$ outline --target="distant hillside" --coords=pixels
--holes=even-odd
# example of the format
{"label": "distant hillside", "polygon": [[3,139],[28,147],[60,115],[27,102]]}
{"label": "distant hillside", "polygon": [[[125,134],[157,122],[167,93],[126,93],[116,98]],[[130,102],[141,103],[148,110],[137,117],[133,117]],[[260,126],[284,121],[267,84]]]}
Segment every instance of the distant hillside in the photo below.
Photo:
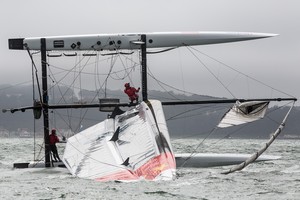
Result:
{"label": "distant hillside", "polygon": [[[211,131],[216,125],[231,105],[185,105],[183,106],[164,106],[165,115],[171,137],[205,137],[208,135],[212,137],[263,138],[269,137],[269,134],[277,128],[278,124],[282,119],[288,108],[281,108],[273,107],[269,109],[270,115],[264,119],[243,127],[242,129],[239,127],[228,128],[223,130],[219,130],[211,134]],[[50,124],[60,129],[71,129],[76,132],[81,128],[86,128],[105,119],[108,113],[99,112],[97,108],[89,109],[58,110],[50,112]],[[0,85],[0,105],[1,109],[32,105],[32,86],[17,86],[11,87],[8,85]],[[21,128],[31,131],[35,130],[32,110],[24,112],[17,112],[13,114],[9,113],[0,113],[0,131],[8,129],[11,133]],[[99,97],[95,98],[95,91],[84,91],[80,94],[75,95],[74,91],[68,88],[60,88],[62,90],[49,94],[50,102],[70,103],[75,102],[90,102],[92,98],[97,102]],[[195,100],[212,99],[212,97],[198,95],[188,96],[175,94],[171,92],[149,91],[149,98],[158,99],[164,101],[169,101],[177,99],[184,100]],[[281,136],[292,137],[300,137],[300,107],[296,107],[292,112],[287,122],[287,126]],[[126,95],[121,91],[112,91],[108,90],[107,96],[121,98],[121,102],[128,102]],[[36,130],[42,132],[42,119],[35,120]],[[61,99],[61,94],[64,94],[64,99]],[[78,96],[83,96],[79,101]]]}

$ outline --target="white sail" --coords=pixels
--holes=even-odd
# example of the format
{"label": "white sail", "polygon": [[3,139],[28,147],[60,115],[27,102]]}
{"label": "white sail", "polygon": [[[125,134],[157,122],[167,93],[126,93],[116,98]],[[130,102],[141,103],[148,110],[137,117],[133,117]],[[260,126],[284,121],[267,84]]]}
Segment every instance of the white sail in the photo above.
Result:
{"label": "white sail", "polygon": [[122,114],[106,120],[91,127],[83,131],[68,139],[64,154],[63,161],[66,166],[73,175],[82,178],[94,179],[100,181],[109,181],[113,180],[126,181],[135,181],[140,179],[153,180],[172,180],[175,176],[175,171],[176,167],[174,155],[170,143],[169,135],[160,101],[152,100],[151,101],[143,102],[135,107]]}
{"label": "white sail", "polygon": [[227,112],[218,125],[218,127],[223,128],[229,127],[231,126],[238,125],[255,121],[256,120],[263,118],[265,114],[268,107],[269,102],[259,101],[255,101],[245,102],[241,103],[237,101],[229,111]]}

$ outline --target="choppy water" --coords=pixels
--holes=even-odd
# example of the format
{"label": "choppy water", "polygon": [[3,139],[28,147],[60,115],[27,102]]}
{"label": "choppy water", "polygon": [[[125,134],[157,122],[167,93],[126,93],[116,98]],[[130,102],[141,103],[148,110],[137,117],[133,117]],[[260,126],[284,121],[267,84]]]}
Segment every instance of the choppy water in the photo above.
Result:
{"label": "choppy water", "polygon": [[[65,168],[13,169],[13,163],[20,162],[27,162],[33,159],[33,139],[10,139],[0,138],[0,144],[1,148],[0,155],[0,199],[156,199],[261,199],[300,199],[300,155],[299,140],[276,140],[274,144],[269,148],[267,154],[273,155],[282,156],[282,159],[268,162],[252,164],[242,171],[228,175],[219,174],[225,169],[229,167],[223,167],[199,169],[191,168],[180,168],[177,173],[178,175],[177,180],[165,182],[147,182],[123,183],[111,182],[103,183],[90,180],[86,180],[72,177]],[[228,139],[220,141],[212,140],[206,141],[197,152],[238,153],[253,153],[255,149],[259,149],[265,141],[261,140],[237,140]],[[174,151],[179,153],[193,150],[199,143],[200,140],[174,140],[173,145]],[[62,145],[60,151],[64,150]]]}

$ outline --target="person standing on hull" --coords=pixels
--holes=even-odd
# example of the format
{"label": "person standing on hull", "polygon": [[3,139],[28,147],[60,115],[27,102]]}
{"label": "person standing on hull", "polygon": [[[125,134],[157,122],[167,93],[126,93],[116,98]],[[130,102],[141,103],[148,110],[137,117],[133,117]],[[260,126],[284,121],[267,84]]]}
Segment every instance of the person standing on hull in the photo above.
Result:
{"label": "person standing on hull", "polygon": [[49,135],[50,139],[50,149],[52,153],[53,157],[53,161],[56,162],[61,162],[61,160],[58,154],[56,143],[60,142],[59,141],[59,139],[57,135],[56,134],[56,129],[52,129],[51,132],[50,137]]}
{"label": "person standing on hull", "polygon": [[136,93],[138,93],[140,89],[140,87],[137,89],[133,87],[130,86],[130,83],[125,83],[124,87],[125,85],[124,94],[125,92],[128,96],[131,104],[133,104],[133,103],[135,100],[137,104],[138,102],[139,95]]}

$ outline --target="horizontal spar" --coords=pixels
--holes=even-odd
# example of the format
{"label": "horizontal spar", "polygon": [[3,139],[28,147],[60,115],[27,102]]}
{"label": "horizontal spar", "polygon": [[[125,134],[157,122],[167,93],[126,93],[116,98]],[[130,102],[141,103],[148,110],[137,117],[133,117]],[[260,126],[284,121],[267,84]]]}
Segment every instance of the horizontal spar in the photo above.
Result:
{"label": "horizontal spar", "polygon": [[[297,99],[295,98],[267,98],[263,99],[227,99],[209,100],[189,101],[177,101],[161,102],[163,106],[176,105],[187,105],[206,104],[219,104],[234,103],[237,101],[241,102],[254,101],[297,101]],[[51,105],[47,105],[48,109],[69,109],[88,108],[95,108],[116,107],[129,107],[139,105],[136,103],[107,103],[103,104],[71,104]],[[34,109],[40,109],[43,107],[41,106],[29,106],[25,107],[8,109],[3,109],[2,112],[6,112],[9,111],[12,113],[17,112],[15,111],[20,111],[24,112],[25,110]]]}
{"label": "horizontal spar", "polygon": [[[110,103],[112,104],[107,104],[103,105],[99,104],[65,104],[53,105],[43,106],[46,107],[49,109],[71,109],[88,108],[92,108],[117,107],[115,106],[124,107],[129,107],[137,105],[136,103],[131,104],[127,103]],[[26,106],[24,107],[8,109],[2,109],[2,111],[3,113],[8,112],[15,113],[13,112],[20,111],[24,112],[27,110],[42,109],[42,106]]]}
{"label": "horizontal spar", "polygon": [[263,99],[226,99],[208,100],[190,101],[178,101],[162,102],[162,105],[168,106],[166,105],[185,105],[202,104],[219,104],[234,103],[237,101],[241,102],[254,101],[297,101],[297,99],[295,98],[267,98]]}
{"label": "horizontal spar", "polygon": [[40,50],[41,46],[41,39],[46,38],[46,50],[49,51],[86,50],[93,50],[97,51],[106,50],[120,50],[125,49],[129,50],[136,49],[140,49],[141,44],[145,44],[141,40],[141,35],[146,35],[147,40],[146,41],[147,48],[162,48],[173,47],[203,45],[224,43],[251,40],[271,37],[276,36],[276,34],[244,32],[159,32],[155,33],[144,33],[122,34],[109,34],[87,35],[56,36],[46,37],[17,38],[9,39],[9,49],[16,49],[23,50],[27,49],[34,50]]}

